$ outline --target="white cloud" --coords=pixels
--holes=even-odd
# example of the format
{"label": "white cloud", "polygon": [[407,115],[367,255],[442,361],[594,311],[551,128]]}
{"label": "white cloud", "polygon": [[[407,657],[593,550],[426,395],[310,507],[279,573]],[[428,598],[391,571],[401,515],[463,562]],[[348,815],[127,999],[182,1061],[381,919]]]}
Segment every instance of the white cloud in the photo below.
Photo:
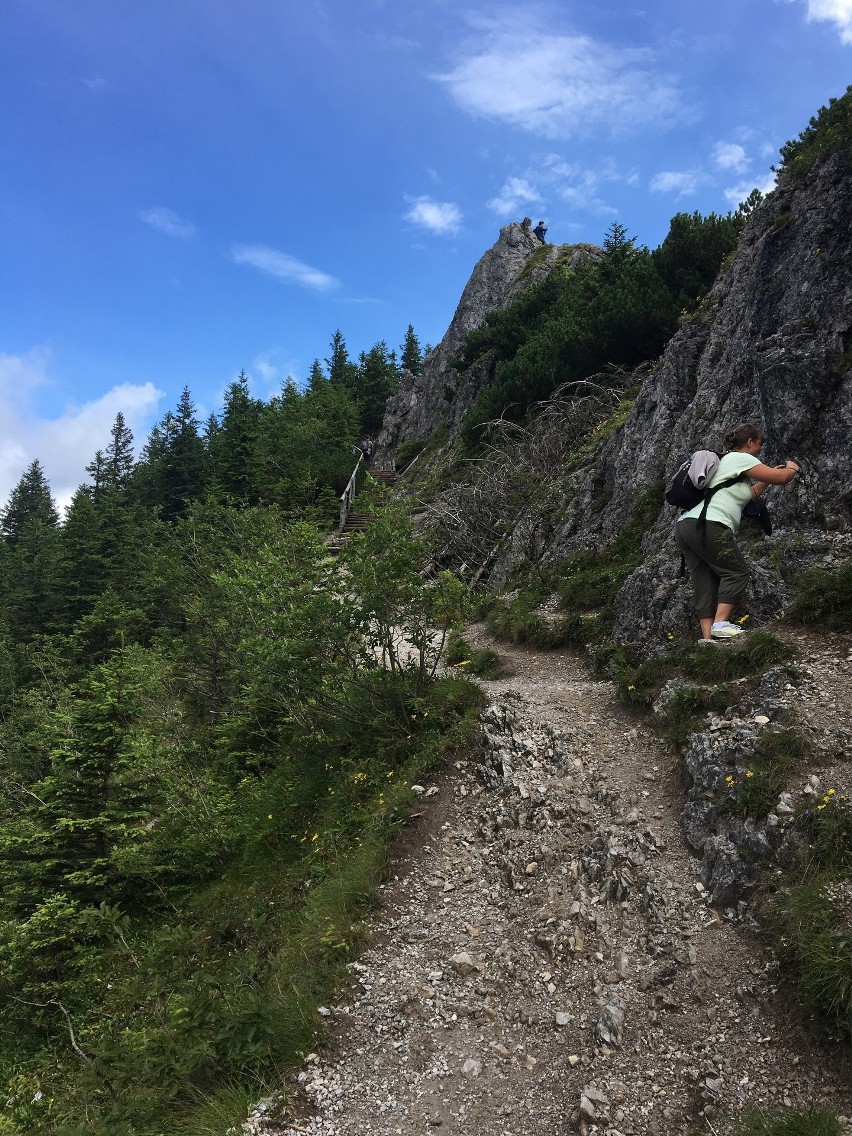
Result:
{"label": "white cloud", "polygon": [[263,245],[233,245],[231,251],[235,263],[249,265],[273,277],[320,291],[329,291],[339,286],[339,282],[335,277],[307,265],[289,255]]}
{"label": "white cloud", "polygon": [[10,493],[32,461],[38,459],[44,469],[54,497],[62,509],[67,506],[77,487],[87,480],[85,468],[92,460],[97,450],[105,448],[117,413],[121,411],[134,434],[137,448],[144,442],[153,415],[164,394],[151,383],[117,385],[98,398],[80,405],[68,405],[58,417],[44,419],[33,406],[33,394],[38,388],[51,384],[48,371],[51,361],[50,353],[43,349],[36,349],[22,356],[0,355],[0,503],[5,504]]}
{"label": "white cloud", "polygon": [[770,173],[765,176],[761,182],[742,182],[724,190],[724,197],[731,207],[735,208],[747,199],[754,188],[759,189],[761,193],[765,195],[770,193],[776,188],[775,175]]}
{"label": "white cloud", "polygon": [[687,195],[695,191],[701,179],[700,175],[695,171],[664,171],[654,176],[650,182],[650,189],[655,192],[675,193],[678,197]]}
{"label": "white cloud", "polygon": [[497,196],[487,201],[487,207],[502,216],[512,215],[520,212],[527,206],[543,204],[543,199],[536,189],[524,178],[509,177]]}
{"label": "white cloud", "polygon": [[807,21],[831,22],[836,25],[840,33],[841,42],[852,45],[852,0],[807,0]]}
{"label": "white cloud", "polygon": [[299,369],[295,360],[285,357],[282,349],[274,347],[257,355],[253,361],[249,373],[252,389],[266,400],[280,393],[284,382],[294,376]]}
{"label": "white cloud", "polygon": [[438,202],[427,196],[405,199],[410,203],[411,207],[405,215],[405,219],[438,235],[453,235],[458,232],[462,219],[462,213],[456,204],[445,202]]}
{"label": "white cloud", "polygon": [[739,144],[719,141],[714,148],[713,157],[715,164],[721,169],[731,170],[738,173],[744,172],[748,164],[744,147]]}
{"label": "white cloud", "polygon": [[141,220],[153,228],[170,236],[182,239],[191,239],[196,233],[196,226],[188,221],[184,221],[179,215],[172,210],[164,207],[157,207],[142,211],[138,215]]}
{"label": "white cloud", "polygon": [[533,33],[522,39],[516,21],[492,28],[451,70],[434,77],[446,86],[457,103],[469,113],[497,119],[549,138],[564,138],[607,130],[616,135],[655,123],[669,124],[682,115],[682,100],[674,80],[656,72],[652,53],[638,49],[617,49],[583,36]]}
{"label": "white cloud", "polygon": [[551,155],[544,161],[543,174],[561,198],[574,209],[597,215],[616,215],[618,210],[606,202],[601,195],[601,186],[608,183],[619,182],[630,184],[635,175],[622,173],[612,162],[606,162],[597,170],[585,168],[575,163],[566,163],[557,155]]}

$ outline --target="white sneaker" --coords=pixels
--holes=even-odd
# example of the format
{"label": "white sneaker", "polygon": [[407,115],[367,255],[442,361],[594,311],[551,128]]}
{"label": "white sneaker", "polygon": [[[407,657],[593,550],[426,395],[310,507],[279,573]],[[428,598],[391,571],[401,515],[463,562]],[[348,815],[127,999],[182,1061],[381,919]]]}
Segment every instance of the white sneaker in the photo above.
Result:
{"label": "white sneaker", "polygon": [[711,635],[711,639],[724,640],[734,638],[745,633],[742,627],[727,621],[712,624]]}

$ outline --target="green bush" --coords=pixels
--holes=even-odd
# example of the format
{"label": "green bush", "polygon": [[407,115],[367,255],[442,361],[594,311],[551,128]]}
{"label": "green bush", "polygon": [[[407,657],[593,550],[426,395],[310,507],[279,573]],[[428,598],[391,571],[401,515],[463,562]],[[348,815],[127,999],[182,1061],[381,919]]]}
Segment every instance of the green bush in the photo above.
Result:
{"label": "green bush", "polygon": [[847,1040],[852,1037],[852,930],[850,926],[849,887],[828,874],[809,879],[792,888],[780,907],[778,954],[780,958],[794,969],[799,989],[807,1005],[818,1013],[830,1028],[840,1031]]}
{"label": "green bush", "polygon": [[448,639],[445,655],[445,660],[449,666],[454,667],[487,679],[501,678],[504,669],[499,655],[496,651],[486,648],[474,648],[459,633],[453,632]]}
{"label": "green bush", "polygon": [[763,1111],[750,1113],[735,1129],[734,1136],[841,1136],[841,1127],[835,1113],[830,1110],[817,1106],[811,1106],[803,1110],[767,1113]]}
{"label": "green bush", "polygon": [[796,139],[787,142],[781,149],[781,170],[789,172],[795,180],[801,180],[816,162],[822,158],[852,145],[852,86],[849,86],[841,97],[830,99],[828,105],[822,107]]}
{"label": "green bush", "polygon": [[773,666],[790,661],[790,649],[769,631],[753,631],[716,650],[711,650],[706,647],[695,648],[684,660],[684,672],[690,677],[702,682],[725,682],[752,674],[760,674]]}
{"label": "green bush", "polygon": [[713,688],[683,687],[676,691],[666,707],[664,733],[665,737],[675,745],[682,745],[692,733],[700,728],[702,718],[711,711],[721,711],[728,705],[729,695],[727,686],[723,684]]}
{"label": "green bush", "polygon": [[842,632],[852,630],[852,563],[830,572],[818,568],[796,575],[791,582],[794,595],[787,612],[788,616],[796,622],[815,625],[823,629]]}
{"label": "green bush", "polygon": [[799,813],[797,825],[804,842],[800,854],[799,882],[782,894],[777,905],[778,955],[792,969],[805,1002],[822,1017],[829,1028],[839,1030],[847,1039],[852,1037],[852,809],[846,797],[829,787],[825,794]]}
{"label": "green bush", "polygon": [[764,734],[755,748],[751,761],[751,767],[738,777],[731,775],[727,778],[728,788],[726,805],[730,812],[738,816],[764,817],[774,808],[780,794],[790,785],[791,774],[803,761],[806,754],[806,746],[801,736],[791,729],[784,729]]}

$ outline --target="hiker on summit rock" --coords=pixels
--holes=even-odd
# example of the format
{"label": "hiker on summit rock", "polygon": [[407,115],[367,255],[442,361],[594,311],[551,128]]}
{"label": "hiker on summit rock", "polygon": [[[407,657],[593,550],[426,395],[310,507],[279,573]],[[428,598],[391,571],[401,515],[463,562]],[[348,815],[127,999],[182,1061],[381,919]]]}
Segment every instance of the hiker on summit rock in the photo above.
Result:
{"label": "hiker on summit rock", "polygon": [[545,243],[545,237],[547,230],[547,228],[544,222],[540,220],[537,225],[532,231],[537,237],[541,243]]}
{"label": "hiker on summit rock", "polygon": [[[787,484],[800,472],[797,463],[788,460],[782,467],[770,467],[760,462],[757,456],[763,444],[763,430],[750,423],[742,423],[729,432],[724,439],[726,452],[706,487],[710,489],[739,475],[742,479],[718,489],[708,500],[684,511],[675,525],[675,542],[689,568],[695,592],[695,607],[700,623],[703,641],[731,639],[743,633],[743,628],[729,621],[748,584],[748,567],[734,537],[740,523],[742,512],[749,502],[759,498],[771,484]],[[700,519],[704,510],[706,523]]]}

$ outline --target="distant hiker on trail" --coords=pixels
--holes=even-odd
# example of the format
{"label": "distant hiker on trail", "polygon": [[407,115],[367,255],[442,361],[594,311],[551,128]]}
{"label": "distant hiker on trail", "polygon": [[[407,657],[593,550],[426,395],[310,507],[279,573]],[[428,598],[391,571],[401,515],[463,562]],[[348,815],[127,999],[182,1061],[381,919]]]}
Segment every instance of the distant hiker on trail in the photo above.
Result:
{"label": "distant hiker on trail", "polygon": [[537,225],[533,230],[533,231],[541,243],[545,243],[545,237],[547,230],[547,228],[544,222],[540,220]]}
{"label": "distant hiker on trail", "polygon": [[743,634],[743,629],[730,619],[748,584],[748,567],[734,539],[744,508],[763,494],[769,486],[787,484],[799,473],[799,465],[789,460],[784,466],[772,467],[762,464],[757,457],[763,443],[763,431],[753,424],[743,423],[734,428],[724,439],[726,451],[706,487],[711,490],[722,483],[737,479],[682,513],[675,526],[675,542],[689,568],[695,592],[695,606],[702,632],[702,641],[725,640]]}
{"label": "distant hiker on trail", "polygon": [[360,449],[364,457],[365,463],[367,465],[371,465],[374,449],[373,441],[368,434],[360,444]]}

